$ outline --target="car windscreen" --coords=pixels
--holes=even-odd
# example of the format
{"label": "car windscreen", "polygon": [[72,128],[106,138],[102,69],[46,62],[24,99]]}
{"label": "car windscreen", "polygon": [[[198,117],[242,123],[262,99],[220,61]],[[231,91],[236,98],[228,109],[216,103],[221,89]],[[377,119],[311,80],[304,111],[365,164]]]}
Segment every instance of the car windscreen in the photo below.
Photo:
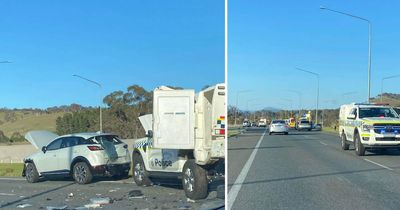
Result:
{"label": "car windscreen", "polygon": [[272,124],[285,124],[285,121],[283,120],[274,120],[273,119]]}
{"label": "car windscreen", "polygon": [[372,107],[370,108],[359,108],[359,118],[376,117],[389,117],[394,118],[398,117],[394,110],[388,107]]}
{"label": "car windscreen", "polygon": [[300,121],[301,124],[309,124],[309,121],[305,120]]}

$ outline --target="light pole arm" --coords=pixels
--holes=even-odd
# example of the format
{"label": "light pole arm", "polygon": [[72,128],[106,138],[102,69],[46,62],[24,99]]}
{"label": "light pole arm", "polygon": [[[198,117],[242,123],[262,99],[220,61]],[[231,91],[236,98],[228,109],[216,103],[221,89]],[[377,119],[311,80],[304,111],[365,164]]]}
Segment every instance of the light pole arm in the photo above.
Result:
{"label": "light pole arm", "polygon": [[[101,84],[97,82],[81,76],[79,75],[78,75],[75,74],[71,76],[77,77],[84,80],[96,85],[101,89],[102,89],[102,85]],[[99,109],[99,113],[100,111],[99,115],[100,115],[99,117],[100,131],[102,134],[103,130],[102,115],[102,107],[100,104]],[[101,100],[101,104],[103,102],[102,98]]]}

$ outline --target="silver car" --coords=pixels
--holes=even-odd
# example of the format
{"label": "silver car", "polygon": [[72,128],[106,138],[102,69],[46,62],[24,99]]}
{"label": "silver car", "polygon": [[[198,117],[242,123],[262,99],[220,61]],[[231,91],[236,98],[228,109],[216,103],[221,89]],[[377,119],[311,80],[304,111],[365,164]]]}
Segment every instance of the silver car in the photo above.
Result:
{"label": "silver car", "polygon": [[287,124],[286,124],[284,120],[272,120],[272,121],[269,127],[269,135],[273,134],[274,133],[282,133],[286,135],[289,133],[289,128]]}
{"label": "silver car", "polygon": [[310,121],[306,120],[302,120],[304,119],[300,120],[297,124],[296,128],[298,128],[296,129],[300,131],[302,130],[306,130],[311,131],[312,127]]}

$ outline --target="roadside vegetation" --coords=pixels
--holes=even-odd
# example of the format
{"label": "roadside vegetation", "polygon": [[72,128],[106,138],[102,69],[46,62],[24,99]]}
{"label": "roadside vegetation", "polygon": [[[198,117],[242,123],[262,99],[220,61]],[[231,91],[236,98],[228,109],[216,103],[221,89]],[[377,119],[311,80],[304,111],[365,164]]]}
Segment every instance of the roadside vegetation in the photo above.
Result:
{"label": "roadside vegetation", "polygon": [[22,163],[0,163],[0,177],[20,177],[22,174],[22,172],[24,164]]}
{"label": "roadside vegetation", "polygon": [[[55,132],[60,135],[71,133],[86,132],[95,132],[99,131],[99,107],[84,107],[77,104],[65,105],[67,106],[52,107],[45,109],[0,109],[0,144],[16,144],[26,142],[24,138],[25,133],[31,130],[47,130]],[[138,85],[131,85],[124,91],[115,91],[105,96],[103,99],[104,104],[102,108],[103,116],[103,131],[113,133],[118,135],[122,138],[136,138],[143,137],[145,133],[139,121],[138,117],[142,115],[151,113],[152,109],[152,100],[153,92],[145,89]],[[183,88],[168,86],[175,89],[181,89]]]}
{"label": "roadside vegetation", "polygon": [[[244,119],[248,119],[252,122],[258,122],[260,118],[266,118],[268,123],[273,119],[287,119],[294,116],[298,113],[305,113],[311,111],[313,117],[315,117],[315,110],[282,110],[270,108],[266,108],[261,110],[255,111],[249,111],[237,109],[235,106],[228,106],[228,113],[229,125],[234,126],[235,113],[236,111],[236,122],[239,126],[243,123]],[[338,123],[339,107],[335,109],[320,109],[318,113],[319,117],[319,123],[323,123],[323,131],[332,132],[336,132],[338,128]],[[382,103],[386,103],[394,107],[400,107],[400,94],[388,93],[382,93]],[[380,94],[370,100],[374,103],[380,103],[381,99]],[[235,131],[233,129],[232,134],[234,135]],[[228,131],[228,135],[230,135],[230,131]]]}

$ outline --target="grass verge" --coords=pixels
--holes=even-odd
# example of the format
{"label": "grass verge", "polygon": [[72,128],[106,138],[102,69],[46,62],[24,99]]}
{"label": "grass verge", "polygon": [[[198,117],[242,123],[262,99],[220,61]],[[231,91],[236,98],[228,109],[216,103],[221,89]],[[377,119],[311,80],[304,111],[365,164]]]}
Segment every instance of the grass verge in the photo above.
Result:
{"label": "grass verge", "polygon": [[333,134],[337,134],[338,132],[338,131],[331,127],[323,127],[322,131],[327,132]]}
{"label": "grass verge", "polygon": [[0,163],[0,177],[20,177],[22,174],[22,172],[24,164],[22,163]]}

